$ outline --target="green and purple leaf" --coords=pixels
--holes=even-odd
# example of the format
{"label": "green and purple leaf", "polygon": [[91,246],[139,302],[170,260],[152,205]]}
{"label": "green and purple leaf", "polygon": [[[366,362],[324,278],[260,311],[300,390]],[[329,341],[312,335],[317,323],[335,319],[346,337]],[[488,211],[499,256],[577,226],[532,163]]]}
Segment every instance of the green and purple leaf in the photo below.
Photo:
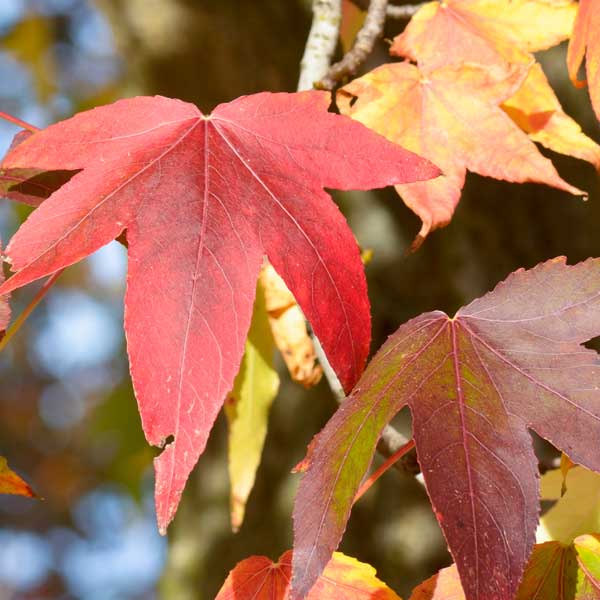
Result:
{"label": "green and purple leaf", "polygon": [[308,467],[297,494],[294,518],[295,529],[293,599],[302,598],[310,589],[342,537],[355,494],[371,462],[377,442],[385,425],[406,405],[410,407],[418,457],[431,501],[459,571],[468,600],[513,600],[533,546],[538,514],[537,462],[528,429],[533,429],[580,464],[600,471],[600,361],[597,353],[580,344],[600,334],[600,259],[594,259],[569,267],[561,257],[526,271],[516,271],[490,293],[461,309],[453,319],[441,312],[426,313],[404,324],[381,348],[346,401],[312,443],[305,463]]}

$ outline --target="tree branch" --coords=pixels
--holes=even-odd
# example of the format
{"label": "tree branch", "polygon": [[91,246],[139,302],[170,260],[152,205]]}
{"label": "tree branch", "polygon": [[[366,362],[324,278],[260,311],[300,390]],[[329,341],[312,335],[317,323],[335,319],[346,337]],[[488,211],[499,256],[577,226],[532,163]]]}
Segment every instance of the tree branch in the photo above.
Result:
{"label": "tree branch", "polygon": [[[386,13],[388,18],[403,19],[409,19],[426,3],[421,3],[419,4],[388,5]],[[357,7],[363,10],[367,10],[369,5],[369,0],[351,0]]]}
{"label": "tree branch", "polygon": [[313,89],[315,83],[321,79],[328,70],[338,42],[342,11],[342,0],[313,0],[313,20],[301,62],[301,70],[298,85],[298,91]]}
{"label": "tree branch", "polygon": [[[298,91],[312,89],[314,83],[326,76],[339,35],[339,29],[341,21],[341,0],[313,0],[313,21],[301,63],[301,71],[298,86]],[[314,334],[312,336],[316,354],[330,388],[337,402],[342,403],[345,398],[345,393],[318,340]],[[378,451],[387,459],[408,443],[408,439],[389,424],[384,430],[377,447]],[[393,466],[403,473],[416,474],[420,470],[414,453],[409,453]],[[328,24],[323,24],[324,19]]]}
{"label": "tree branch", "polygon": [[410,4],[394,6],[387,6],[387,17],[395,19],[409,19],[419,11],[426,3],[421,3],[419,4]]}
{"label": "tree branch", "polygon": [[376,39],[382,35],[384,25],[388,6],[388,0],[371,0],[363,26],[358,33],[354,44],[351,50],[337,63],[331,66],[326,75],[318,82],[317,86],[321,89],[331,90],[342,80],[347,76],[355,74],[359,68],[364,62],[373,49]]}

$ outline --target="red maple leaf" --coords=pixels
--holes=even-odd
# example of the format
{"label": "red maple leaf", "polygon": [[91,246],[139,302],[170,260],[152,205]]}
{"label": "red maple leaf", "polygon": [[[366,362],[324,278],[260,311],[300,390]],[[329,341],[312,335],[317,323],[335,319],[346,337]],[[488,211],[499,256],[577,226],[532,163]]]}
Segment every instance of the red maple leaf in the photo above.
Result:
{"label": "red maple leaf", "polygon": [[440,173],[430,163],[389,142],[354,121],[328,112],[329,94],[313,91],[296,94],[261,93],[218,106],[209,118],[191,104],[161,97],[138,97],[86,112],[32,135],[12,149],[1,166],[9,172],[14,169],[81,171],[39,206],[12,239],[6,251],[15,274],[0,289],[2,294],[75,263],[126,231],[129,248],[125,322],[130,368],[146,438],[152,445],[163,446],[170,435],[174,438],[155,461],[157,516],[163,533],[175,512],[188,475],[204,449],[212,425],[238,370],[251,315],[257,275],[265,253],[296,297],[346,389],[351,389],[364,367],[370,340],[370,315],[364,275],[356,243],[344,219],[323,188],[364,189],[429,178]]}
{"label": "red maple leaf", "polygon": [[294,574],[292,598],[301,598],[311,587],[342,537],[354,496],[371,461],[379,437],[386,424],[407,404],[410,408],[418,457],[431,501],[458,568],[468,600],[513,600],[533,545],[539,509],[536,459],[528,427],[566,452],[573,461],[600,472],[600,359],[597,353],[580,345],[600,333],[600,258],[568,267],[563,258],[545,263],[529,271],[517,271],[493,291],[459,310],[453,320],[440,311],[423,314],[401,326],[380,349],[348,398],[310,446],[294,512]]}
{"label": "red maple leaf", "polygon": [[[289,592],[292,561],[292,551],[286,551],[275,564],[266,556],[252,556],[240,562],[230,573],[214,600],[289,600]],[[374,568],[351,557],[335,552],[306,600],[401,600],[386,584],[378,579]]]}

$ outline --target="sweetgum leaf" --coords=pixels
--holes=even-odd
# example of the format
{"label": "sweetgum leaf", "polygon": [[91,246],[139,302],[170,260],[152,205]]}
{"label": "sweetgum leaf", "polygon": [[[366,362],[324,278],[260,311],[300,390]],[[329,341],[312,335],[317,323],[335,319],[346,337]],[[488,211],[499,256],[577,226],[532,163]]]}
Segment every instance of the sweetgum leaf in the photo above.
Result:
{"label": "sweetgum leaf", "polygon": [[553,541],[536,545],[532,553],[517,595],[516,600],[585,600],[600,600],[600,534],[585,534],[577,537],[569,544]]}
{"label": "sweetgum leaf", "polygon": [[3,162],[4,169],[82,170],[38,207],[14,236],[6,251],[15,274],[0,289],[3,294],[80,260],[126,231],[129,256],[125,322],[130,368],[146,437],[152,445],[163,446],[170,435],[175,438],[155,461],[157,518],[162,533],[173,517],[189,473],[204,450],[208,434],[238,371],[251,315],[257,275],[265,253],[293,293],[313,327],[346,389],[350,389],[362,372],[369,347],[370,321],[364,274],[357,247],[349,227],[323,188],[362,189],[434,177],[440,172],[427,161],[387,141],[354,121],[328,112],[329,94],[312,91],[294,94],[255,94],[219,106],[207,117],[191,104],[161,97],[137,97],[88,111],[35,133],[11,150]]}
{"label": "sweetgum leaf", "polygon": [[519,127],[527,133],[531,139],[556,152],[576,157],[589,162],[594,165],[596,169],[600,169],[600,146],[583,133],[579,124],[568,116],[563,110],[539,63],[534,63],[530,69],[527,77],[523,84],[514,95],[502,104],[503,109]]}
{"label": "sweetgum leaf", "polygon": [[579,87],[578,72],[584,57],[586,62],[586,74],[589,91],[592,103],[596,115],[600,120],[600,0],[580,0],[578,13],[568,49],[567,60],[570,78]]}
{"label": "sweetgum leaf", "polygon": [[417,586],[413,591],[409,600],[465,600],[464,593],[460,582],[460,578],[456,569],[456,565],[454,564],[446,568],[442,569],[437,573]]}
{"label": "sweetgum leaf", "polygon": [[453,320],[441,312],[426,313],[402,325],[377,353],[347,400],[311,444],[294,510],[294,598],[300,598],[308,591],[341,539],[356,491],[371,462],[377,441],[385,425],[407,404],[411,409],[417,453],[431,501],[458,568],[468,600],[513,600],[533,543],[538,516],[537,462],[527,428],[532,429],[568,454],[575,462],[600,471],[600,360],[596,352],[580,345],[600,333],[600,258],[568,267],[560,257],[527,271],[516,271],[490,293],[459,310]]}
{"label": "sweetgum leaf", "polygon": [[548,542],[535,546],[524,574],[516,600],[529,600],[533,597],[537,600],[573,600],[582,596],[576,596],[577,578],[577,563],[576,554],[573,547],[564,545],[559,542]]}
{"label": "sweetgum leaf", "polygon": [[[567,546],[555,541],[535,545],[515,600],[600,600],[600,571],[597,566],[600,562],[600,535],[581,535]],[[465,596],[455,564],[441,570],[435,575],[415,588],[409,600],[465,600]]]}
{"label": "sweetgum leaf", "polygon": [[[292,555],[292,551],[286,551],[275,564],[266,556],[252,556],[240,562],[230,573],[215,600],[287,600],[289,595]],[[307,597],[307,600],[401,600],[392,590],[377,578],[375,569],[371,566],[341,553],[335,552],[318,581]]]}
{"label": "sweetgum leaf", "polygon": [[4,494],[19,495],[29,497],[38,497],[35,493],[25,481],[11,469],[9,467],[7,461],[4,457],[0,456],[0,494]]}
{"label": "sweetgum leaf", "polygon": [[270,408],[279,388],[279,377],[273,365],[273,359],[275,344],[270,328],[263,287],[259,280],[251,323],[239,372],[234,380],[234,386],[225,403],[224,408],[228,423],[228,458],[230,485],[230,510],[232,529],[238,531],[243,522],[247,500],[254,485],[255,477],[260,461],[266,435]]}
{"label": "sweetgum leaf", "polygon": [[264,291],[266,307],[268,313],[269,321],[275,343],[285,362],[292,379],[308,388],[314,386],[320,381],[322,374],[322,368],[318,363],[312,338],[307,330],[306,320],[290,291],[271,265],[265,264],[261,270],[258,280]]}
{"label": "sweetgum leaf", "polygon": [[446,0],[442,2],[435,1],[427,3],[417,12],[403,32],[395,38],[390,50],[393,55],[408,57],[424,69],[434,69],[444,65],[460,63],[466,61],[507,67],[512,63],[528,63],[531,59],[530,53],[549,48],[568,38],[571,33],[578,5],[570,0]]}
{"label": "sweetgum leaf", "polygon": [[584,194],[561,179],[550,160],[544,157],[525,133],[518,128],[499,105],[512,97],[522,84],[528,74],[527,68],[516,66],[507,77],[504,70],[469,64],[446,66],[425,73],[415,66],[406,62],[385,64],[344,86],[338,94],[338,104],[341,111],[401,145],[430,159],[443,170],[443,175],[428,181],[396,185],[396,189],[406,205],[421,218],[423,223],[415,247],[434,229],[448,224],[459,201],[467,170],[486,176],[513,182],[539,182],[576,194]]}
{"label": "sweetgum leaf", "polygon": [[564,477],[560,470],[552,470],[542,475],[540,483],[541,500],[553,500],[558,501],[541,517],[535,539],[539,542],[554,540],[568,545],[578,536],[589,532],[600,531],[600,475],[580,466],[575,466],[568,473],[566,479],[566,492],[562,493]]}

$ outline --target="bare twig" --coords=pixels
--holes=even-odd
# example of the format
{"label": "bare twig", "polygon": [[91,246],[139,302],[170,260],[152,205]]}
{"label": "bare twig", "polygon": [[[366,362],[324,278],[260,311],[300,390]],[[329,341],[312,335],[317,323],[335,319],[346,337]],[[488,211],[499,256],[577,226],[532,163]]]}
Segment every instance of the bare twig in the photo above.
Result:
{"label": "bare twig", "polygon": [[376,39],[382,35],[386,14],[388,0],[371,0],[365,20],[364,24],[358,33],[354,44],[351,50],[337,63],[331,66],[326,75],[318,82],[317,87],[324,89],[331,90],[342,80],[349,75],[353,75],[364,62],[373,49]]}
{"label": "bare twig", "polygon": [[[313,0],[313,22],[301,64],[301,71],[298,87],[298,91],[312,88],[314,82],[319,80],[325,76],[328,70],[339,35],[339,29],[341,18],[341,0],[325,2],[321,0]],[[343,388],[328,360],[317,338],[312,334],[316,354],[330,388],[337,402],[344,402],[345,396]],[[389,424],[384,430],[377,447],[379,452],[387,459],[408,443],[408,439]],[[405,473],[419,473],[419,467],[413,452],[405,456],[395,464],[395,468]],[[327,36],[330,52],[324,61],[324,40],[323,35]],[[329,26],[323,29],[322,19],[329,19]],[[330,28],[331,24],[335,24],[335,31]]]}
{"label": "bare twig", "polygon": [[410,4],[395,6],[387,6],[387,17],[395,19],[409,19],[419,11],[425,3],[418,4]]}
{"label": "bare twig", "polygon": [[[388,18],[403,19],[410,19],[425,3],[415,4],[394,5],[388,4],[386,15]],[[363,10],[367,10],[369,4],[369,0],[351,0],[356,6]]]}
{"label": "bare twig", "polygon": [[353,505],[357,502],[373,485],[389,468],[393,466],[402,458],[416,446],[414,440],[410,440],[391,456],[377,469],[362,483],[354,498]]}
{"label": "bare twig", "polygon": [[11,325],[4,336],[0,341],[0,353],[4,350],[8,343],[19,330],[25,322],[31,313],[52,287],[64,269],[60,269],[50,276],[37,293],[29,304]]}
{"label": "bare twig", "polygon": [[298,91],[313,89],[314,84],[321,79],[328,70],[337,45],[342,12],[342,0],[313,0],[313,20],[301,62],[301,69],[298,87]]}

